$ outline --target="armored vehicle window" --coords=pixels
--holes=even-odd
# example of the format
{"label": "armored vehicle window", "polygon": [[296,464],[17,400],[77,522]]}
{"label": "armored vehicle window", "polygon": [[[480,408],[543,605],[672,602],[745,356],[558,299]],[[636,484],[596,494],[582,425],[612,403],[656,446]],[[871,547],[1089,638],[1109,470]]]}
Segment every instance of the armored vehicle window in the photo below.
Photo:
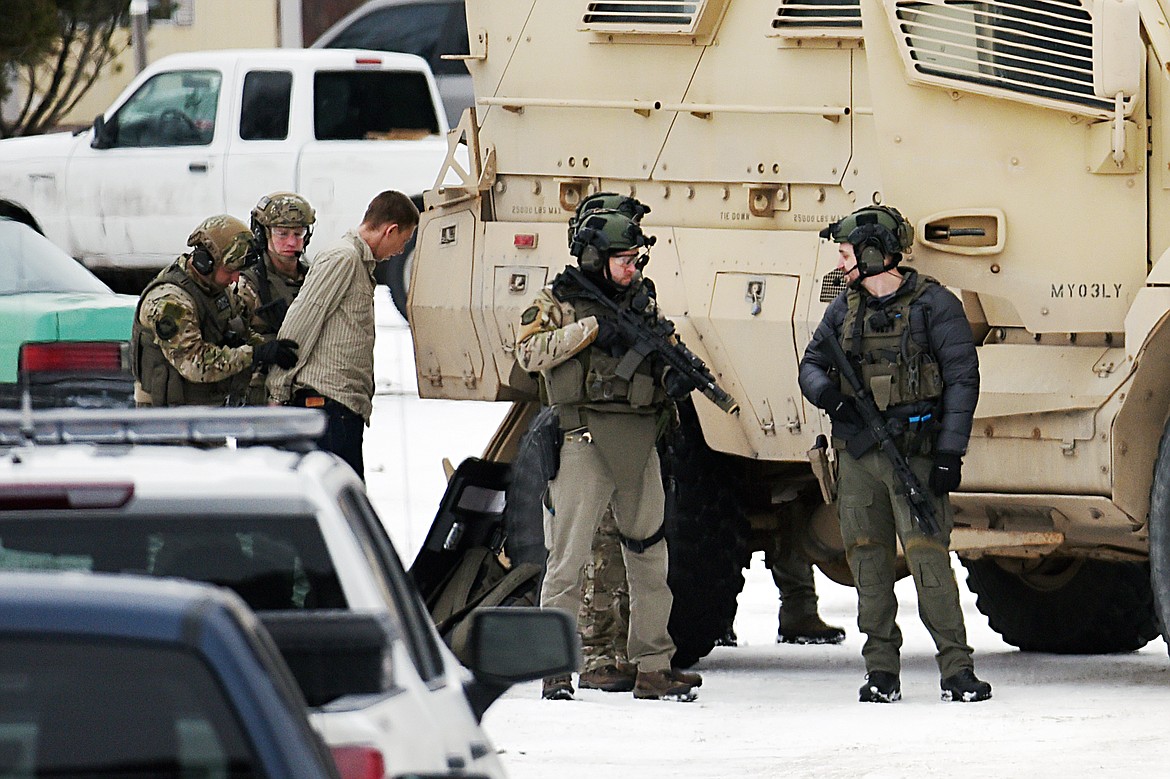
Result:
{"label": "armored vehicle window", "polygon": [[442,60],[442,54],[469,54],[465,9],[463,2],[434,2],[430,3],[409,3],[375,10],[357,20],[342,31],[328,44],[328,48],[354,48],[409,53],[425,58],[435,75],[466,74],[467,70],[462,60]]}
{"label": "armored vehicle window", "polygon": [[219,95],[222,78],[220,73],[215,71],[174,71],[157,74],[140,87],[106,124],[102,137],[111,147],[154,147],[207,145],[211,143],[214,133]]}
{"label": "armored vehicle window", "polygon": [[282,140],[287,138],[291,105],[292,73],[285,71],[251,71],[245,77],[243,90],[240,126],[240,137],[244,140]]}
{"label": "armored vehicle window", "polygon": [[107,777],[149,776],[167,779],[192,776],[247,778],[264,776],[229,703],[211,671],[195,656],[178,648],[146,646],[108,639],[65,639],[55,636],[0,639],[0,744],[4,744],[3,776],[22,777],[44,776]]}
{"label": "armored vehicle window", "polygon": [[388,140],[413,139],[439,134],[438,117],[425,75],[419,72],[357,71],[316,73],[314,81],[314,114],[315,136],[318,140]]}
{"label": "armored vehicle window", "polygon": [[91,572],[129,573],[179,577],[232,588],[255,610],[320,609],[343,608],[347,605],[315,517],[249,515],[232,517],[164,516],[150,517],[104,516],[100,513],[39,511],[22,515],[6,514],[0,521],[0,571],[27,570],[77,570]]}
{"label": "armored vehicle window", "polygon": [[906,48],[914,71],[952,81],[960,81],[995,89],[998,94],[1006,92],[1086,106],[1109,112],[1113,105],[1094,96],[1092,51],[1094,19],[1082,4],[1065,0],[1016,0],[1012,2],[906,2],[897,4],[896,15],[901,33],[899,45]]}

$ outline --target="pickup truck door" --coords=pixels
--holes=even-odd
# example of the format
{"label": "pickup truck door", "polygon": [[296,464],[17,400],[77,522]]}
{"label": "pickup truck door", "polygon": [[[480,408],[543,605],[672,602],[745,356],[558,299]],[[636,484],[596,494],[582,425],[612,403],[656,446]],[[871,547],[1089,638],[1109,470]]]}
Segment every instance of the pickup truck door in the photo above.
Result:
{"label": "pickup truck door", "polygon": [[103,256],[125,267],[159,267],[183,252],[186,237],[205,217],[224,212],[223,160],[232,123],[226,118],[231,104],[228,78],[217,68],[166,70],[149,77],[95,127],[89,145],[79,144],[69,163],[67,196],[76,245],[92,265],[104,265]]}
{"label": "pickup truck door", "polygon": [[[296,105],[307,105],[310,100],[308,78],[301,69],[273,67],[242,70],[232,93],[242,95],[238,120],[230,130],[230,152],[224,160],[224,188],[227,212],[245,217],[263,195],[278,191],[296,191],[297,159],[301,143],[298,139],[306,137],[311,133],[309,116],[301,116],[305,111],[292,112],[294,93]],[[354,223],[360,219],[360,213],[349,218]]]}

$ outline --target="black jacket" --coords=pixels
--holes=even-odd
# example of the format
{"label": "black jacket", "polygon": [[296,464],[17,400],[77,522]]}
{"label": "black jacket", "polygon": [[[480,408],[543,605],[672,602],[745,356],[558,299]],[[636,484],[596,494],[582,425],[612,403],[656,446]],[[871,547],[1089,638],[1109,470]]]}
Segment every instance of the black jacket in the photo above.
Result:
{"label": "black jacket", "polygon": [[[962,454],[966,452],[979,392],[978,358],[970,327],[959,299],[943,286],[910,270],[905,270],[903,283],[897,292],[882,300],[875,299],[865,290],[846,289],[829,305],[800,362],[799,381],[803,395],[816,406],[821,407],[821,396],[830,386],[839,388],[838,380],[827,373],[832,361],[820,348],[821,341],[828,337],[838,338],[849,309],[848,296],[861,294],[868,311],[876,310],[909,293],[920,283],[927,287],[912,305],[923,307],[925,315],[921,320],[927,323],[925,344],[938,362],[944,386],[938,417],[939,427],[935,441],[935,451]],[[847,440],[861,431],[833,422],[833,435]],[[924,334],[912,332],[912,337],[920,338]]]}

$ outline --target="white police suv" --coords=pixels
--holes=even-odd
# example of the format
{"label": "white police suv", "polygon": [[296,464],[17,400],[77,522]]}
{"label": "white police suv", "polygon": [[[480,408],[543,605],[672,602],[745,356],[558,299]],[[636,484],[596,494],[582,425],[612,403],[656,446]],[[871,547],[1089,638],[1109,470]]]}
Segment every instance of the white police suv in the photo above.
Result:
{"label": "white police suv", "polygon": [[323,419],[315,410],[274,408],[217,409],[193,408],[95,411],[0,412],[0,571],[21,570],[118,573],[185,578],[232,588],[256,611],[282,651],[310,706],[310,721],[339,759],[344,777],[375,777],[411,774],[503,777],[503,769],[479,722],[485,708],[513,683],[574,669],[578,659],[575,634],[567,615],[522,608],[488,609],[472,617],[465,669],[440,640],[358,477],[342,461],[312,445],[323,429]]}

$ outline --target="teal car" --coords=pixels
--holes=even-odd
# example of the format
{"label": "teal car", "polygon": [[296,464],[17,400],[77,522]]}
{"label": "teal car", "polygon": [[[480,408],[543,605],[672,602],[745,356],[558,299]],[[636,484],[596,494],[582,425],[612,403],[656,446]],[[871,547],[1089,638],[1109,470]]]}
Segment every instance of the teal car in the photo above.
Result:
{"label": "teal car", "polygon": [[129,344],[137,297],[112,293],[109,287],[38,232],[22,222],[0,217],[0,407],[18,408],[26,391],[33,407],[104,407],[133,405],[133,379],[128,366]]}

